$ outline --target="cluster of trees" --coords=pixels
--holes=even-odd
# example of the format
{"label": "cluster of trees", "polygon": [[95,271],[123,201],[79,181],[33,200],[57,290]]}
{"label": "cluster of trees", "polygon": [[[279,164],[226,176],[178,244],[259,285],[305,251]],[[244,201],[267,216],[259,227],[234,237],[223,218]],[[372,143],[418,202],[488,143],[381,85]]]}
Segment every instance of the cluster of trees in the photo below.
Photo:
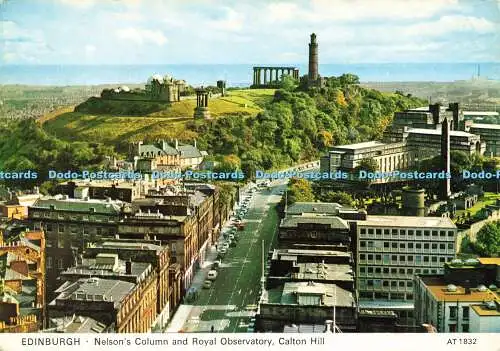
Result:
{"label": "cluster of trees", "polygon": [[392,120],[393,112],[425,104],[423,100],[394,94],[385,94],[359,86],[359,78],[351,74],[346,74],[339,77],[329,77],[324,88],[305,88],[290,77],[284,77],[281,84],[281,89],[276,90],[273,101],[267,106],[263,112],[254,117],[238,118],[231,116],[222,117],[209,122],[203,121],[194,121],[188,124],[188,128],[196,132],[200,136],[199,145],[213,154],[234,155],[240,159],[242,170],[247,174],[254,174],[255,169],[274,169],[295,163],[315,159],[331,146],[377,139],[381,137],[385,128]]}
{"label": "cluster of trees", "polygon": [[500,220],[495,222],[491,222],[487,224],[477,233],[475,241],[470,241],[467,236],[463,239],[462,246],[462,251],[466,253],[473,253],[483,257],[500,257]]}
{"label": "cluster of trees", "polygon": [[16,172],[31,170],[38,173],[38,180],[26,181],[5,181],[7,186],[29,188],[45,180],[49,170],[67,171],[65,170],[75,171],[84,169],[95,170],[102,168],[107,155],[113,155],[112,148],[97,144],[91,144],[84,142],[65,142],[46,133],[35,120],[30,119],[6,123],[0,129],[0,164],[3,171]]}

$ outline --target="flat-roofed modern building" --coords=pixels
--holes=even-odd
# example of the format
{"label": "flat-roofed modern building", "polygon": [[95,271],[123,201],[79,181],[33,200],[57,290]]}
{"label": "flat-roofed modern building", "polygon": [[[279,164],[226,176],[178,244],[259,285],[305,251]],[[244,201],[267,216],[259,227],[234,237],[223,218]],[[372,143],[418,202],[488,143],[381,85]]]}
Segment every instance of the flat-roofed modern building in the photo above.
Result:
{"label": "flat-roofed modern building", "polygon": [[357,235],[358,241],[357,264],[358,289],[360,298],[408,301],[413,301],[413,275],[423,273],[437,273],[442,271],[444,263],[453,258],[456,253],[456,243],[457,229],[454,223],[447,217],[368,216],[366,220],[357,222]]}
{"label": "flat-roofed modern building", "polygon": [[[415,299],[415,317],[417,322],[431,324],[440,332],[500,332],[500,299],[497,286],[500,285],[500,278],[485,273],[490,269],[477,259],[470,259],[465,261],[454,260],[446,264],[445,273],[440,275],[416,276],[414,289]],[[478,277],[485,281],[481,284],[477,284]]]}
{"label": "flat-roofed modern building", "polygon": [[480,136],[482,141],[486,142],[485,156],[496,157],[500,156],[500,125],[496,124],[491,124],[471,123],[469,132]]}

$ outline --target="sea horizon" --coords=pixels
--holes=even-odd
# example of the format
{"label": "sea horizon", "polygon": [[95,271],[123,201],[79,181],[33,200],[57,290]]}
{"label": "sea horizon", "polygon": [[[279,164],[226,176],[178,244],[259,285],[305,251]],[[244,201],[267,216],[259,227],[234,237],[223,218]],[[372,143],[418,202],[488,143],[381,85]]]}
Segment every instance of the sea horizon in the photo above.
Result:
{"label": "sea horizon", "polygon": [[[228,87],[240,87],[252,85],[252,66],[282,67],[298,67],[301,76],[307,73],[307,63],[263,64],[256,63],[248,64],[180,64],[176,64],[6,64],[0,65],[0,85],[16,85],[65,86],[114,84],[142,84],[153,74],[171,75],[177,79],[184,79],[191,85],[216,85],[217,80],[226,80]],[[480,78],[491,80],[500,80],[500,62],[448,63],[441,62],[431,63],[412,63],[327,63],[319,65],[319,71],[322,76],[338,76],[344,73],[350,73],[358,75],[362,83],[379,82],[451,82],[471,79],[478,76],[478,66],[480,70]]]}

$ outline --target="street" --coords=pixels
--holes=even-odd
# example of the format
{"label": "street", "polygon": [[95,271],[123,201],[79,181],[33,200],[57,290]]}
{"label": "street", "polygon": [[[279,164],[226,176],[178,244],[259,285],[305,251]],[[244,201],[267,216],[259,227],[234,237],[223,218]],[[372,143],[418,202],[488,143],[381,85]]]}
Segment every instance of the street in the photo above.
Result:
{"label": "street", "polygon": [[[207,259],[203,267],[197,272],[191,288],[197,292],[196,297],[193,301],[181,304],[166,331],[171,332],[235,332],[246,332],[251,319],[255,314],[260,292],[262,265],[262,240],[264,240],[266,260],[268,252],[274,243],[278,222],[278,215],[275,208],[281,197],[279,193],[285,189],[286,180],[279,180],[272,183],[269,189],[260,190],[251,196],[248,206],[248,211],[242,220],[245,225],[244,230],[236,232],[239,239],[235,247],[230,247],[221,262],[217,277],[210,288],[201,288],[208,272],[217,255],[215,247],[208,249]],[[222,230],[227,232],[227,224]]]}

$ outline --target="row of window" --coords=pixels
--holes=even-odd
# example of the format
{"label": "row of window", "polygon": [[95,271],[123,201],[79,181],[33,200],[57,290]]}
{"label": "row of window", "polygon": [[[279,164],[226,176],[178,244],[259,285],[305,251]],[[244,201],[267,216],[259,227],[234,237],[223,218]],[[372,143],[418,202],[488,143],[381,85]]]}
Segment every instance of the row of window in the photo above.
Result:
{"label": "row of window", "polygon": [[[46,267],[47,269],[51,269],[55,268],[53,264],[53,258],[51,257],[47,257],[46,263]],[[55,260],[56,262],[57,269],[61,270],[64,269],[64,262],[62,258],[60,258]]]}
{"label": "row of window", "polygon": [[444,263],[453,259],[453,256],[441,256],[431,255],[433,256],[425,255],[400,255],[378,254],[370,254],[360,253],[359,258],[360,262],[369,261],[378,261],[384,264],[389,264],[408,263],[413,264],[430,263]]}
{"label": "row of window", "polygon": [[426,274],[431,273],[437,273],[441,271],[440,269],[430,269],[412,268],[378,267],[365,267],[363,266],[359,268],[360,276],[364,276],[367,274],[375,274],[406,275],[410,276],[417,275],[422,273]]}
{"label": "row of window", "polygon": [[[74,224],[67,226],[63,224],[54,225],[50,223],[45,225],[45,229],[48,234],[54,233],[57,227],[57,233],[62,234],[66,232],[67,227],[71,233],[76,235],[80,233],[85,234],[89,234],[90,229],[94,226],[78,226]],[[117,232],[115,228],[108,228],[96,227],[95,229],[97,235],[102,235],[104,234],[113,235]]]}
{"label": "row of window", "polygon": [[[395,300],[413,300],[413,294],[411,293],[396,292],[370,291],[361,291],[359,294],[360,298],[371,299]],[[395,311],[399,318],[413,318],[413,311],[406,311],[402,310],[400,311]]]}
{"label": "row of window", "polygon": [[451,230],[424,230],[406,229],[402,229],[374,228],[370,228],[360,227],[360,235],[389,235],[396,236],[401,235],[405,236],[428,237],[455,237],[455,231]]}
{"label": "row of window", "polygon": [[361,279],[359,280],[360,288],[379,288],[383,287],[392,288],[413,288],[413,281],[411,280],[391,280],[371,279]]}
{"label": "row of window", "polygon": [[360,248],[363,249],[365,248],[370,249],[376,248],[408,250],[418,249],[428,249],[437,250],[439,247],[439,250],[454,250],[454,242],[444,243],[426,243],[416,242],[418,243],[410,242],[399,242],[395,241],[391,242],[387,241],[372,241],[360,240]]}

